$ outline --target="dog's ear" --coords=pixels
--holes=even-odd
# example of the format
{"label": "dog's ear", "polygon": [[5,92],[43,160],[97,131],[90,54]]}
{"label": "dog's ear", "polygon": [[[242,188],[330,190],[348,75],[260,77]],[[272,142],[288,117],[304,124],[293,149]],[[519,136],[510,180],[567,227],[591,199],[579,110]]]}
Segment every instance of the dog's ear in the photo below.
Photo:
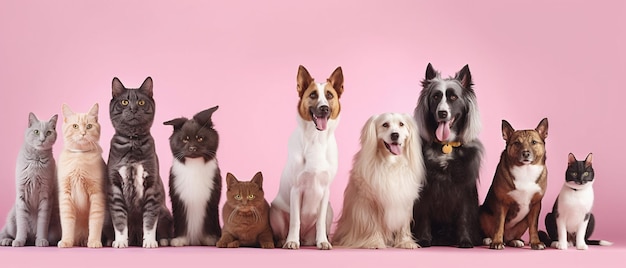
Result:
{"label": "dog's ear", "polygon": [[425,79],[426,80],[430,80],[436,78],[439,74],[433,67],[431,63],[428,63],[426,70]]}
{"label": "dog's ear", "polygon": [[343,92],[343,86],[344,80],[342,70],[340,66],[335,69],[331,75],[327,80],[327,82],[331,83],[331,84],[336,91],[338,95],[340,98]]}
{"label": "dog's ear", "polygon": [[218,106],[214,106],[214,107],[207,109],[196,114],[193,118],[197,123],[204,127],[211,127],[213,126],[212,119],[212,114],[220,107]]}
{"label": "dog's ear", "polygon": [[506,120],[502,120],[502,136],[504,140],[508,142],[515,130],[514,129]]}
{"label": "dog's ear", "polygon": [[537,131],[543,140],[545,140],[548,136],[548,120],[547,118],[543,118],[538,125],[535,130]]}
{"label": "dog's ear", "polygon": [[592,153],[589,153],[586,158],[585,161],[585,167],[591,167],[592,165]]}
{"label": "dog's ear", "polygon": [[177,131],[181,129],[184,124],[184,123],[188,121],[188,119],[184,117],[179,117],[181,118],[176,118],[165,122],[162,124],[166,125],[170,125],[174,127],[174,131]]}
{"label": "dog's ear", "polygon": [[234,175],[229,172],[228,171],[226,178],[227,186],[227,190],[230,190],[231,187],[239,182],[235,177]]}
{"label": "dog's ear", "polygon": [[297,89],[300,99],[303,95],[306,90],[309,86],[314,80],[304,66],[300,65],[298,70],[297,77]]}
{"label": "dog's ear", "polygon": [[471,89],[472,83],[471,75],[470,70],[468,65],[466,65],[456,74],[455,79],[459,81],[464,89]]}
{"label": "dog's ear", "polygon": [[365,155],[375,155],[377,150],[378,142],[376,120],[379,115],[372,115],[366,122],[362,129],[360,139],[362,150]]}
{"label": "dog's ear", "polygon": [[252,178],[251,182],[257,184],[262,191],[263,187],[263,176],[261,172],[260,171],[255,174],[256,175]]}

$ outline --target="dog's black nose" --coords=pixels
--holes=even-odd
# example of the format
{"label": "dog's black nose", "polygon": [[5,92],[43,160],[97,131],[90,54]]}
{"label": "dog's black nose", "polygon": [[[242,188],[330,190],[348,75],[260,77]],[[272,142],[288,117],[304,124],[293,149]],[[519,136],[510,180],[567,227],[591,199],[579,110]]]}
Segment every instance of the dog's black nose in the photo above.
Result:
{"label": "dog's black nose", "polygon": [[191,152],[196,152],[197,151],[197,147],[193,146],[192,146],[187,149]]}
{"label": "dog's black nose", "polygon": [[523,151],[522,154],[523,157],[527,159],[531,156],[531,155],[530,151]]}
{"label": "dog's black nose", "polygon": [[329,111],[329,106],[320,106],[319,109],[320,113],[327,114]]}
{"label": "dog's black nose", "polygon": [[439,119],[446,119],[448,116],[448,112],[446,111],[438,111],[438,115]]}
{"label": "dog's black nose", "polygon": [[393,133],[391,133],[391,140],[393,141],[397,141],[399,137],[399,133],[395,132]]}

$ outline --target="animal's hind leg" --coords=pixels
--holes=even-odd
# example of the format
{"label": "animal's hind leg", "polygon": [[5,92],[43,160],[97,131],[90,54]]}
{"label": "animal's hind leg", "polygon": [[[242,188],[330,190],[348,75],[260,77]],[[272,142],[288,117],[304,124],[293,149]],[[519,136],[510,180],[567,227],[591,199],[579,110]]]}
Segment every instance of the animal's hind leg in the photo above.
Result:
{"label": "animal's hind leg", "polygon": [[273,203],[270,209],[270,224],[272,228],[275,245],[278,248],[282,248],[286,241],[287,233],[287,219],[289,215],[280,209],[276,207]]}
{"label": "animal's hind leg", "polygon": [[504,240],[507,244],[508,245],[512,247],[520,248],[525,246],[525,243],[521,238],[524,234],[528,228],[528,224],[526,219],[524,219],[518,223],[514,226],[510,228],[505,228]]}

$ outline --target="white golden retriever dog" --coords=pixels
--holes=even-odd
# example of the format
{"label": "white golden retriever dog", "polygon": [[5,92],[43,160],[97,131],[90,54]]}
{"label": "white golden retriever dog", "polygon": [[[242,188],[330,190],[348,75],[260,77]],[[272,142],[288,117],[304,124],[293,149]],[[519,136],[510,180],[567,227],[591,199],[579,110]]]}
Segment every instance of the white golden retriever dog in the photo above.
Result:
{"label": "white golden retriever dog", "polygon": [[413,118],[409,114],[385,113],[372,116],[366,123],[361,132],[361,149],[354,157],[350,178],[344,193],[343,209],[333,239],[333,244],[340,247],[361,248],[383,248],[390,247],[414,249],[419,247],[412,237],[410,227],[412,219],[414,201],[418,198],[425,174],[418,131]]}

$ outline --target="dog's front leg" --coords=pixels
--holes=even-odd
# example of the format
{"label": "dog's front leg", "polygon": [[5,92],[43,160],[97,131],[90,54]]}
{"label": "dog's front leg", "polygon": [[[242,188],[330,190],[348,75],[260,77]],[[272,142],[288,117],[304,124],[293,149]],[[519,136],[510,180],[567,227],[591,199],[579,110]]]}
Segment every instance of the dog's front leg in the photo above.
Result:
{"label": "dog's front leg", "polygon": [[541,202],[540,200],[534,204],[532,204],[528,215],[529,235],[531,248],[537,250],[541,250],[545,249],[545,244],[540,241],[538,234],[538,220],[541,208]]}
{"label": "dog's front leg", "polygon": [[329,203],[329,198],[330,192],[327,187],[324,191],[318,214],[316,225],[316,244],[318,249],[327,250],[332,249],[332,244],[328,241],[327,222],[327,218],[330,204]]}
{"label": "dog's front leg", "polygon": [[495,249],[499,250],[504,249],[504,241],[503,241],[505,221],[506,220],[506,216],[508,212],[508,205],[504,204],[498,205],[498,206],[496,218],[496,223],[497,229],[494,235],[492,243],[490,245],[490,249]]}
{"label": "dog's front leg", "polygon": [[301,208],[302,192],[296,187],[292,187],[290,191],[290,207],[289,205],[290,214],[289,229],[286,241],[282,248],[289,249],[299,249],[300,245],[300,238],[301,218],[300,216]]}

